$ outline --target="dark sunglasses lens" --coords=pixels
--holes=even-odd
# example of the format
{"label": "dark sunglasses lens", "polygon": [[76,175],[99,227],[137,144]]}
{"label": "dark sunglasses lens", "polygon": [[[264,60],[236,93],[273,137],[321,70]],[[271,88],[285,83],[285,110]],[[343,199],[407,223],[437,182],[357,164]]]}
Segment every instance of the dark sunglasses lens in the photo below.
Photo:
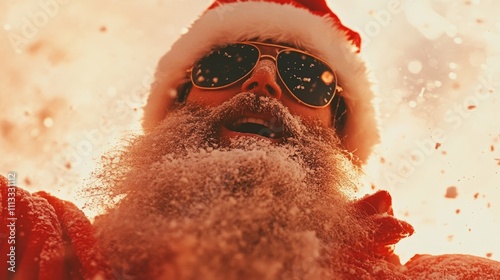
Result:
{"label": "dark sunglasses lens", "polygon": [[312,106],[321,107],[330,103],[334,96],[336,85],[336,79],[332,69],[319,60],[306,54],[294,51],[283,51],[277,56],[278,71],[283,81],[289,89],[298,99],[307,104]]}
{"label": "dark sunglasses lens", "polygon": [[251,45],[239,44],[233,44],[214,50],[195,64],[191,73],[193,82],[196,86],[204,88],[214,88],[226,86],[239,80],[249,73],[255,66],[259,58],[259,52],[257,48]]}

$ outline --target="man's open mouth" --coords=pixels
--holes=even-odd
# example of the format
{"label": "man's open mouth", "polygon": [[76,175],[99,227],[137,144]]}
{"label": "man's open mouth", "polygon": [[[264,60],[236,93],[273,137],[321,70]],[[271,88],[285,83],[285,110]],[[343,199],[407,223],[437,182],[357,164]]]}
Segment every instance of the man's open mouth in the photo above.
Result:
{"label": "man's open mouth", "polygon": [[284,135],[284,127],[281,122],[277,121],[275,117],[270,117],[272,118],[254,116],[252,117],[243,116],[235,119],[227,123],[225,127],[230,131],[238,133],[247,134],[251,134],[271,139],[281,139]]}

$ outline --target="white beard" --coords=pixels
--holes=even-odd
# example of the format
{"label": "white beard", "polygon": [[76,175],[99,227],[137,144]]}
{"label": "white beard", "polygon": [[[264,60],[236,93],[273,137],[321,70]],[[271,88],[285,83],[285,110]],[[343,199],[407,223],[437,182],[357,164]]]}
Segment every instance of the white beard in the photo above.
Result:
{"label": "white beard", "polygon": [[[91,193],[104,193],[103,198],[109,202],[118,197],[123,198],[116,204],[109,203],[108,213],[96,219],[95,225],[99,241],[114,268],[142,279],[329,279],[343,272],[347,252],[365,237],[364,224],[353,215],[346,193],[355,189],[359,173],[339,147],[339,142],[333,131],[324,131],[305,125],[274,99],[255,98],[253,94],[241,93],[219,107],[204,109],[188,106],[171,113],[154,131],[132,140],[127,149],[109,156],[98,176],[99,188],[89,189]],[[217,127],[227,114],[243,107],[257,110],[270,110],[283,121],[291,137],[281,145],[272,145],[265,139],[250,137],[239,138],[224,146],[217,140]]]}

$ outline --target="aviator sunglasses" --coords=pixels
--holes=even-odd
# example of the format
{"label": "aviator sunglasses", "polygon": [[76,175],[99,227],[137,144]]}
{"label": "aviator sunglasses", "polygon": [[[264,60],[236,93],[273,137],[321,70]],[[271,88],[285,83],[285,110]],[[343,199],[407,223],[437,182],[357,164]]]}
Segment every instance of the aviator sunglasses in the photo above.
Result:
{"label": "aviator sunglasses", "polygon": [[[243,42],[228,45],[215,49],[195,63],[193,67],[188,70],[192,84],[199,89],[212,90],[228,87],[249,76],[262,58],[267,58],[275,61],[278,75],[283,84],[298,102],[313,108],[324,108],[332,102],[336,93],[342,91],[341,87],[337,85],[337,78],[335,73],[329,65],[321,59],[301,50],[281,45],[257,42]],[[277,55],[262,54],[260,47],[272,47],[277,49]]]}

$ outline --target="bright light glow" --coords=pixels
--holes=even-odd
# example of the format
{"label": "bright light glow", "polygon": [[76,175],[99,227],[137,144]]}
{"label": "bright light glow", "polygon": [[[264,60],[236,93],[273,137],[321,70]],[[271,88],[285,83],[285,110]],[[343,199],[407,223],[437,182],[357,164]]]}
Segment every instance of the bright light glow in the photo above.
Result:
{"label": "bright light glow", "polygon": [[[392,22],[384,29],[385,22],[379,21],[382,31],[374,37],[364,33],[363,41],[365,45],[362,51],[372,67],[380,87],[383,121],[382,142],[365,170],[377,187],[391,191],[396,216],[410,222],[416,229],[415,235],[400,242],[395,248],[404,263],[416,253],[425,254],[465,253],[500,260],[500,244],[494,235],[500,231],[500,168],[498,159],[500,155],[500,121],[496,116],[500,110],[499,91],[500,63],[498,62],[500,45],[500,30],[494,9],[500,8],[499,3],[495,4],[491,1],[466,1],[456,5],[443,6],[441,0],[405,2],[403,13],[390,15]],[[343,13],[338,15],[348,25],[363,31],[370,19],[363,19],[363,15],[388,9],[388,1],[377,6],[369,1],[363,1],[354,8],[352,1],[345,3],[338,1],[332,1],[332,7],[341,7]],[[445,198],[446,189],[450,186],[457,186],[458,195],[455,199]],[[419,100],[422,86],[426,88],[423,100]],[[404,28],[405,22],[409,22],[412,28]],[[418,65],[415,61],[422,61],[420,72]],[[353,15],[354,20],[342,15]],[[404,69],[399,73],[394,69]],[[369,191],[365,188],[361,193]],[[398,39],[404,37],[404,42]]]}
{"label": "bright light glow", "polygon": [[332,72],[328,71],[324,71],[321,76],[321,80],[327,85],[329,85],[333,82],[335,77],[334,76]]}

